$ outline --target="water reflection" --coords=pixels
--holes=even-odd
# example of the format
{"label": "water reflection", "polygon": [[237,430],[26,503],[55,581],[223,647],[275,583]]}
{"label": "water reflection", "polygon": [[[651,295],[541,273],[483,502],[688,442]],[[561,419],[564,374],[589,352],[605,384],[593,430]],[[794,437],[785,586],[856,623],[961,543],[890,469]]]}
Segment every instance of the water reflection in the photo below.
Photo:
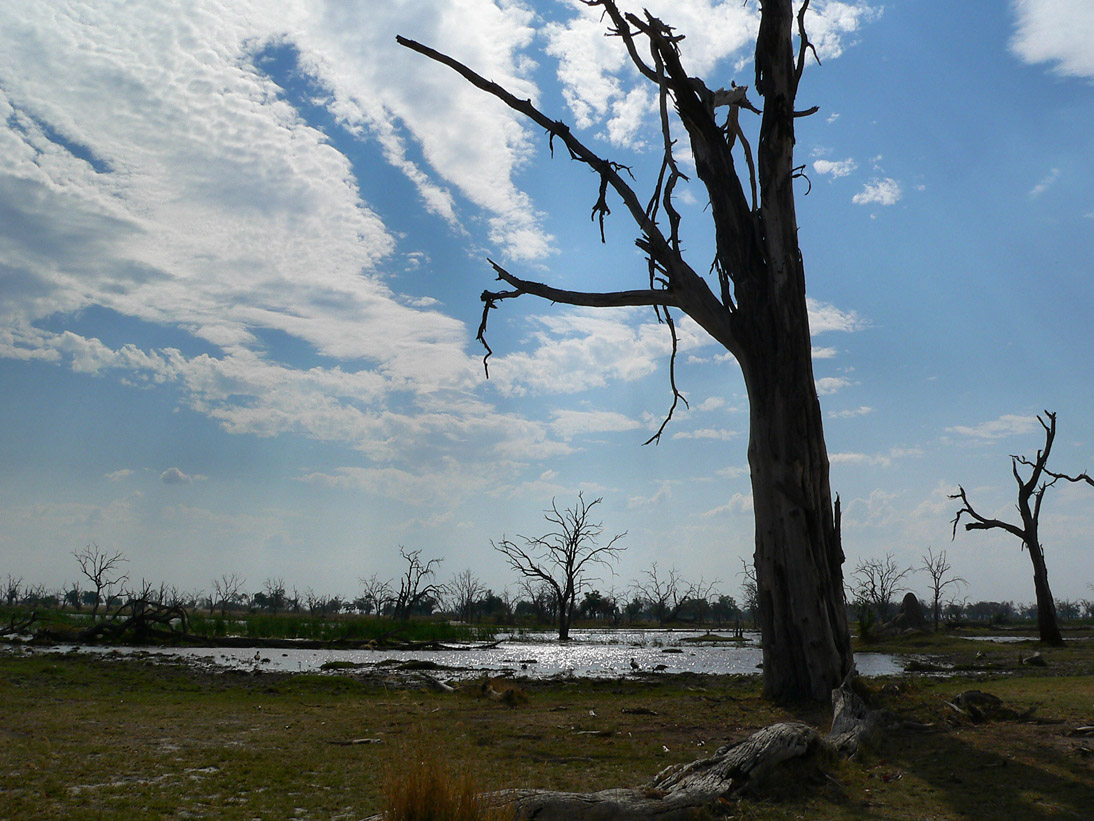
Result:
{"label": "water reflection", "polygon": [[[494,675],[509,673],[534,678],[571,675],[576,677],[607,678],[653,673],[758,674],[762,657],[757,634],[746,632],[743,642],[694,642],[705,635],[703,631],[659,630],[573,630],[571,642],[561,644],[549,633],[518,633],[499,635],[502,640],[497,647],[439,651],[421,650],[377,650],[269,649],[239,648],[157,648],[61,647],[56,649],[86,652],[131,654],[135,652],[176,657],[198,663],[233,669],[293,672],[319,672],[328,664],[353,665],[368,670],[396,669],[404,662],[425,662],[449,668],[438,674],[445,678],[469,678],[487,672]],[[869,676],[900,674],[904,668],[897,658],[889,654],[864,653],[855,655],[859,673]]]}

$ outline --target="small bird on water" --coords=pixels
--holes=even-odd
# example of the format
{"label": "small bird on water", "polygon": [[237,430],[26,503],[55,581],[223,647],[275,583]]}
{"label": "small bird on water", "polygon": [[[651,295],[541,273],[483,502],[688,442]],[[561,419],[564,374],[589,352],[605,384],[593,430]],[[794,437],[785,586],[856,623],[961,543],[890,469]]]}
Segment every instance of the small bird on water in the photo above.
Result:
{"label": "small bird on water", "polygon": [[630,660],[630,665],[632,669],[636,671],[640,669],[640,666],[633,657]]}

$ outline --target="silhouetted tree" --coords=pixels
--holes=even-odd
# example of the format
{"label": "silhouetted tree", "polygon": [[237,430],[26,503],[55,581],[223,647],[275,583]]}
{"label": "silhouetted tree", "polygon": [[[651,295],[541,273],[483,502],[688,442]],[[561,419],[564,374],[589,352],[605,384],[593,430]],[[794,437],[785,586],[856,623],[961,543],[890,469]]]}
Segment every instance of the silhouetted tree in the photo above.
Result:
{"label": "silhouetted tree", "polygon": [[[953,521],[953,539],[962,516],[966,515],[972,520],[965,523],[965,530],[1002,529],[1019,538],[1033,563],[1039,637],[1043,642],[1058,646],[1064,643],[1058,626],[1056,610],[1049,584],[1043,548],[1040,542],[1038,531],[1040,511],[1045,492],[1060,478],[1045,471],[1056,433],[1056,414],[1045,410],[1045,419],[1037,418],[1045,432],[1045,444],[1032,461],[1022,456],[1012,455],[1012,473],[1018,486],[1017,508],[1021,518],[1021,525],[982,516],[972,508],[964,489],[959,484],[958,491],[949,498],[961,500],[962,504]],[[1019,470],[1019,465],[1031,468],[1029,478],[1023,479]],[[1051,480],[1045,481],[1044,476],[1052,476]]]}
{"label": "silhouetted tree", "polygon": [[580,492],[575,506],[560,512],[554,500],[544,517],[555,528],[545,535],[537,537],[518,536],[525,544],[519,545],[503,537],[498,543],[492,543],[493,548],[505,556],[511,567],[527,579],[540,581],[550,589],[554,595],[560,641],[568,640],[577,597],[593,579],[587,575],[593,564],[609,566],[623,548],[616,543],[627,533],[616,534],[604,545],[598,544],[604,532],[602,522],[593,522],[590,517],[595,507],[603,501],[599,498],[587,503]]}
{"label": "silhouetted tree", "polygon": [[901,569],[896,565],[892,553],[887,553],[884,559],[868,558],[859,562],[852,576],[854,583],[853,593],[856,600],[872,608],[878,618],[883,620],[889,618],[894,596],[905,588],[901,586],[902,579],[913,571],[910,567]]}
{"label": "silhouetted tree", "polygon": [[88,592],[93,594],[92,605],[92,618],[96,618],[100,604],[109,604],[114,596],[114,589],[124,584],[128,580],[128,576],[121,568],[129,560],[119,551],[111,553],[101,549],[96,543],[91,543],[81,550],[72,552],[82,572],[94,589]]}
{"label": "silhouetted tree", "polygon": [[962,577],[950,575],[952,568],[947,560],[946,551],[941,551],[936,556],[930,546],[926,555],[922,557],[922,569],[929,575],[931,582],[931,597],[933,629],[937,632],[942,610],[942,596],[945,589],[951,586],[957,587],[968,583]]}
{"label": "silhouetted tree", "polygon": [[442,587],[428,581],[435,576],[435,567],[444,560],[437,557],[424,562],[421,558],[421,550],[408,550],[400,545],[399,550],[401,556],[406,562],[406,568],[400,579],[400,587],[394,598],[393,616],[397,619],[406,619],[427,600],[431,600],[435,603],[442,593]]}
{"label": "silhouetted tree", "polygon": [[[673,341],[669,377],[673,400],[665,424],[682,398],[675,383],[676,332],[674,310],[688,315],[739,362],[750,402],[749,456],[755,513],[758,617],[763,639],[765,693],[771,697],[827,700],[853,667],[844,602],[838,499],[833,507],[820,406],[814,380],[803,261],[799,247],[793,181],[802,174],[794,159],[795,120],[817,110],[796,111],[795,100],[811,46],[805,28],[806,0],[795,19],[792,0],[763,1],[754,59],[756,93],[764,100],[755,160],[738,118],[741,109],[761,113],[748,98],[748,86],[712,88],[685,68],[680,49],[681,35],[653,15],[624,14],[613,0],[584,0],[604,13],[611,34],[622,39],[634,67],[658,93],[663,158],[651,195],[642,198],[622,176],[630,169],[597,155],[564,124],[452,58],[402,36],[397,42],[449,67],[546,131],[551,145],[562,144],[570,158],[591,168],[600,184],[593,210],[603,236],[609,191],[619,198],[640,232],[635,244],[647,256],[642,289],[604,292],[573,291],[523,279],[490,260],[496,274],[511,290],[482,292],[484,309],[478,337],[484,344],[488,312],[501,301],[528,294],[561,304],[594,307],[651,306]],[[684,254],[673,190],[683,177],[674,155],[675,133],[686,133],[697,177],[705,187],[716,246],[714,263],[689,264]],[[747,165],[747,178],[739,174],[734,152],[739,144]],[[698,272],[709,269],[711,282]],[[659,440],[664,424],[650,440]]]}
{"label": "silhouetted tree", "polygon": [[362,577],[358,580],[362,586],[362,595],[358,609],[367,614],[374,612],[378,615],[382,614],[384,609],[392,600],[391,580],[381,580],[375,573],[366,579]]}
{"label": "silhouetted tree", "polygon": [[210,612],[219,606],[222,617],[226,616],[228,607],[237,601],[244,589],[246,582],[244,578],[235,572],[230,574],[224,574],[218,579],[212,580],[213,592],[210,598]]}
{"label": "silhouetted tree", "polygon": [[470,569],[465,569],[453,577],[446,587],[453,610],[459,619],[465,622],[472,622],[474,613],[475,605],[485,591],[485,587]]}

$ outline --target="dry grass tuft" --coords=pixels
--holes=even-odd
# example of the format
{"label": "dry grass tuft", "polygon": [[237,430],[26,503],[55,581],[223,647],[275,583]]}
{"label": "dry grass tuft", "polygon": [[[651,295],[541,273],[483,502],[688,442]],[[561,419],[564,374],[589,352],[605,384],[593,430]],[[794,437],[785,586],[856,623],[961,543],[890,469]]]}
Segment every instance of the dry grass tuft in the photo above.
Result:
{"label": "dry grass tuft", "polygon": [[419,739],[399,752],[398,761],[386,769],[383,782],[384,804],[383,818],[387,821],[512,821],[514,814],[512,807],[504,804],[500,805],[482,796],[473,776],[468,772],[440,759],[435,750]]}

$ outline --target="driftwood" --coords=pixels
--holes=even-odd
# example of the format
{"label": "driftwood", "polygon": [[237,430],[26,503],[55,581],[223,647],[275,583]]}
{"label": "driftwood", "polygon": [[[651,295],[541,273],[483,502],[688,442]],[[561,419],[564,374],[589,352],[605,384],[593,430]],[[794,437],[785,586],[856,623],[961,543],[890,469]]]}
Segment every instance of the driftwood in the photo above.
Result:
{"label": "driftwood", "polygon": [[[883,713],[869,710],[847,681],[832,696],[834,714],[832,730],[826,737],[802,722],[779,723],[763,728],[742,740],[719,748],[712,757],[663,769],[645,786],[586,793],[518,789],[496,792],[483,797],[491,804],[511,806],[516,819],[534,819],[538,821],[620,821],[692,819],[703,809],[725,810],[735,797],[761,792],[767,784],[790,772],[797,780],[812,769],[819,776],[827,765],[840,756],[853,756],[862,745],[870,743],[883,724]],[[379,821],[379,815],[369,821]]]}

